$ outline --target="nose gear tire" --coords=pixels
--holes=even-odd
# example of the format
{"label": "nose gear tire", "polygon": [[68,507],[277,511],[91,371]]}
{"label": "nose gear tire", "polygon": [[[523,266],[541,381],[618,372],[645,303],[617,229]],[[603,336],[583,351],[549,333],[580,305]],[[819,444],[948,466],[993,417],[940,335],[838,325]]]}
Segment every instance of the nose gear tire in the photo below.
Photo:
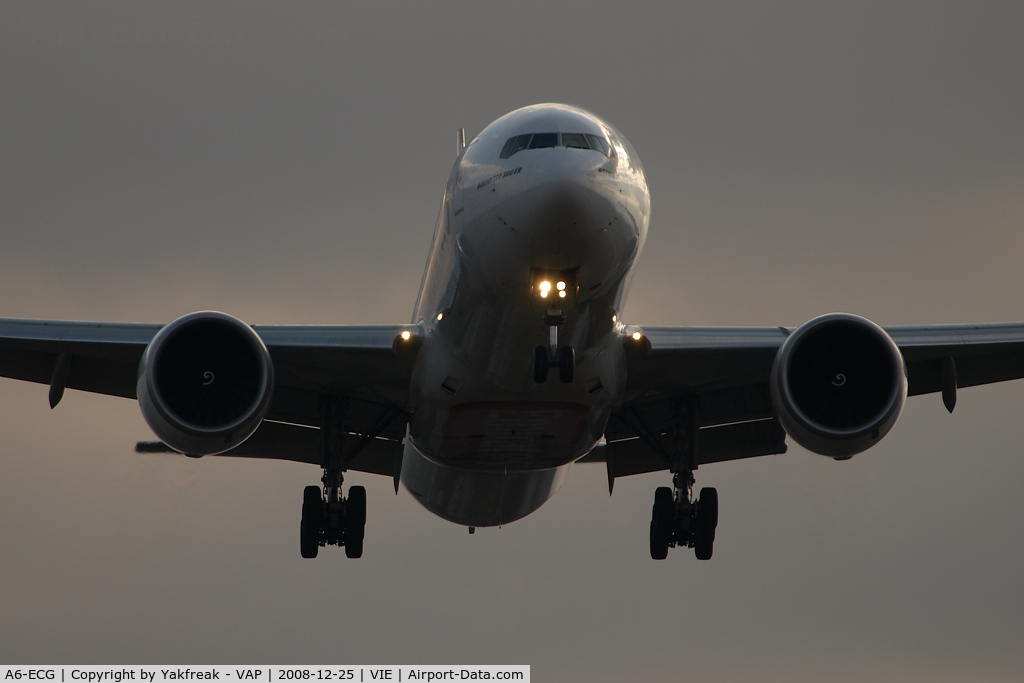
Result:
{"label": "nose gear tire", "polygon": [[541,384],[547,381],[550,363],[549,358],[549,353],[547,348],[543,346],[537,346],[534,351],[534,357],[533,376],[535,383]]}
{"label": "nose gear tire", "polygon": [[575,358],[574,349],[569,346],[563,346],[558,349],[558,355],[557,359],[558,363],[560,381],[567,384],[572,382],[574,377]]}

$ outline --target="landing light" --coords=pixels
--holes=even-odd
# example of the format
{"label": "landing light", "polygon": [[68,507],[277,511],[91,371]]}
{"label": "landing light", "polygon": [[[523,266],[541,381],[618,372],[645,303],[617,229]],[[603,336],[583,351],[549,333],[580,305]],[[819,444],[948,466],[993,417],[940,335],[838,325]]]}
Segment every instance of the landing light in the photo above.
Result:
{"label": "landing light", "polygon": [[[566,269],[554,270],[531,268],[530,279],[530,295],[543,301],[543,305],[567,305],[576,298],[579,288],[578,269]],[[557,302],[552,302],[551,299],[557,299]]]}
{"label": "landing light", "polygon": [[612,318],[612,323],[617,322],[617,315],[613,315]]}
{"label": "landing light", "polygon": [[632,334],[632,338],[635,340],[639,341],[642,337],[642,336],[641,332],[637,331]]}
{"label": "landing light", "polygon": [[401,333],[401,338],[404,340],[409,340],[411,337],[411,332],[407,330],[406,330]]}
{"label": "landing light", "polygon": [[437,319],[438,321],[442,320],[443,316],[443,312],[439,313],[438,312]]}

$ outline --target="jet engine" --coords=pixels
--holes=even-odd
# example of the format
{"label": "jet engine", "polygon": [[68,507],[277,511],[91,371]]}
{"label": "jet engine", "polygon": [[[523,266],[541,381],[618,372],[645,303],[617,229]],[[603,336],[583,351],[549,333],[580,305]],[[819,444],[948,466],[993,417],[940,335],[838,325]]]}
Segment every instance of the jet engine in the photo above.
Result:
{"label": "jet engine", "polygon": [[907,384],[905,364],[898,347],[884,330],[867,319],[847,314],[830,314],[810,320],[790,335],[777,352],[771,375],[771,391],[775,410],[786,432],[803,447],[815,453],[845,460],[876,444],[896,423],[906,400]]}
{"label": "jet engine", "polygon": [[255,432],[267,410],[273,391],[274,377],[272,361],[264,343],[251,327],[235,317],[223,313],[208,311],[188,314],[164,326],[148,345],[140,364],[137,387],[137,396],[145,420],[157,436],[174,449],[191,456],[213,455],[224,452],[240,444]]}

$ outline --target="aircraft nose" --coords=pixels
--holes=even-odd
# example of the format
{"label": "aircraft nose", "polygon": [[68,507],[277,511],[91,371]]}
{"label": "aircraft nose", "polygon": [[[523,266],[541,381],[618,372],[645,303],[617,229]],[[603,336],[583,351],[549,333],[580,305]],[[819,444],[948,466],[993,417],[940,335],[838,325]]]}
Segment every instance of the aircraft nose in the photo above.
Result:
{"label": "aircraft nose", "polygon": [[532,162],[528,170],[528,185],[533,195],[546,190],[563,191],[570,191],[574,189],[593,189],[597,186],[594,181],[601,172],[608,176],[614,174],[615,159],[608,159],[603,155],[590,150],[584,150],[565,148],[554,148],[540,153]]}
{"label": "aircraft nose", "polygon": [[554,148],[546,150],[530,150],[529,164],[524,157],[523,182],[516,190],[508,192],[495,207],[493,217],[484,223],[490,228],[479,233],[460,235],[459,248],[478,263],[487,264],[481,275],[499,288],[515,282],[529,287],[530,269],[558,271],[578,269],[580,289],[588,296],[603,291],[599,287],[616,280],[619,269],[628,267],[640,244],[642,226],[636,221],[641,211],[635,210],[624,190],[630,189],[613,165],[615,161],[596,151],[567,148]]}
{"label": "aircraft nose", "polygon": [[531,235],[531,259],[537,267],[566,268],[579,267],[586,241],[617,221],[616,192],[609,174],[600,170],[609,161],[601,155],[589,150],[554,149],[543,153],[531,164],[528,177],[528,188],[532,209],[527,225]]}

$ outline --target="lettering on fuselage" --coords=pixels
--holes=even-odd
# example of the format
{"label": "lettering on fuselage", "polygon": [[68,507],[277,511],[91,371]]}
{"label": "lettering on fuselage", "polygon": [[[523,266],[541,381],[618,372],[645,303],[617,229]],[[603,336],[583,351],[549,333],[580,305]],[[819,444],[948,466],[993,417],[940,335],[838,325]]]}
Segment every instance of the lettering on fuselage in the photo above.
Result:
{"label": "lettering on fuselage", "polygon": [[506,177],[520,173],[522,170],[522,166],[517,168],[508,170],[494,175],[478,183],[477,188],[478,190],[496,181]]}

